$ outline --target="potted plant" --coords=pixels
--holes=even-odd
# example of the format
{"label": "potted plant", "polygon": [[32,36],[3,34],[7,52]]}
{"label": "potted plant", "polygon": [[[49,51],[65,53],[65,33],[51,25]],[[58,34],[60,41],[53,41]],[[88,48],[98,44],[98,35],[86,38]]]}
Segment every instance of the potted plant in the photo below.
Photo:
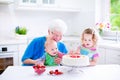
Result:
{"label": "potted plant", "polygon": [[26,38],[27,33],[27,29],[28,28],[24,27],[17,26],[15,29],[16,37],[20,39],[23,38],[21,39]]}

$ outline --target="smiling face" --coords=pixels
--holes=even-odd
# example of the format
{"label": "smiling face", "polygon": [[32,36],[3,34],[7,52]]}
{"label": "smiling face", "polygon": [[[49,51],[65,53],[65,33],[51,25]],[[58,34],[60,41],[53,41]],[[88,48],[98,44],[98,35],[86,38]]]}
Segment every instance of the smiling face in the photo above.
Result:
{"label": "smiling face", "polygon": [[47,42],[46,41],[45,48],[46,52],[50,54],[51,56],[55,56],[56,55],[58,50],[57,47],[57,43],[55,41],[51,40]]}
{"label": "smiling face", "polygon": [[62,34],[63,36],[62,32],[56,31],[51,31],[51,39],[57,42],[61,40],[62,38]]}
{"label": "smiling face", "polygon": [[94,43],[92,38],[92,34],[84,34],[83,37],[84,37],[82,43],[83,41],[83,45],[88,48],[89,48],[93,47],[93,43]]}

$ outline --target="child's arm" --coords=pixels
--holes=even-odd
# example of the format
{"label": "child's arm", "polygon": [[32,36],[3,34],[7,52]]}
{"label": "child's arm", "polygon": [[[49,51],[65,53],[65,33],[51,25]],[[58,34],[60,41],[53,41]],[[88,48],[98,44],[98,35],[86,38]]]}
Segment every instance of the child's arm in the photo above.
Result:
{"label": "child's arm", "polygon": [[99,57],[97,53],[96,56],[95,54],[93,58],[90,62],[91,67],[92,66],[96,65]]}
{"label": "child's arm", "polygon": [[79,46],[76,51],[75,53],[78,54],[80,54],[80,46]]}

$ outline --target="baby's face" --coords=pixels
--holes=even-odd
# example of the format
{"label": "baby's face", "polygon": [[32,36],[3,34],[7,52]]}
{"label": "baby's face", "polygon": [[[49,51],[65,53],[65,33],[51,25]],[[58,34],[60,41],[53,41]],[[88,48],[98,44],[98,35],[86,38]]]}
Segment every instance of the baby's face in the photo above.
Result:
{"label": "baby's face", "polygon": [[58,50],[57,49],[57,44],[51,44],[46,47],[46,52],[50,54],[51,56],[55,56],[56,55]]}
{"label": "baby's face", "polygon": [[90,34],[84,34],[84,36],[83,43],[86,48],[89,48],[93,47],[93,42],[92,35]]}

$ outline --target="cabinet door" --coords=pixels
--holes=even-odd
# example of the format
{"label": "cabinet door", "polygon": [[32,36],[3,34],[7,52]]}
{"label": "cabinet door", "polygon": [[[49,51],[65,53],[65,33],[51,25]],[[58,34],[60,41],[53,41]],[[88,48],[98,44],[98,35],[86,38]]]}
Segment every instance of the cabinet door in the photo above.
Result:
{"label": "cabinet door", "polygon": [[120,50],[108,49],[106,49],[106,63],[109,64],[120,64]]}
{"label": "cabinet door", "polygon": [[106,49],[104,48],[99,47],[98,50],[99,56],[98,60],[98,64],[105,64],[106,62],[105,61],[106,53]]}
{"label": "cabinet door", "polygon": [[38,5],[41,7],[40,5],[43,5],[41,6],[46,5],[54,5],[55,4],[55,0],[21,0],[17,3],[19,3],[19,5],[30,6],[31,7],[33,5],[38,7]]}
{"label": "cabinet door", "polygon": [[57,4],[59,8],[64,8],[67,9],[65,8],[70,9],[79,9],[79,4],[80,6],[81,1],[77,0],[56,0],[56,4]]}
{"label": "cabinet door", "polygon": [[32,4],[37,4],[37,0],[19,0],[19,3],[25,5],[23,4],[27,5]]}
{"label": "cabinet door", "polygon": [[79,45],[79,42],[81,41],[73,40],[67,40],[62,42],[66,43],[65,44],[69,52],[71,50],[76,50]]}
{"label": "cabinet door", "polygon": [[23,65],[22,64],[21,60],[24,53],[26,49],[27,45],[28,44],[20,44],[19,47],[19,56],[18,54],[19,60],[19,65]]}

